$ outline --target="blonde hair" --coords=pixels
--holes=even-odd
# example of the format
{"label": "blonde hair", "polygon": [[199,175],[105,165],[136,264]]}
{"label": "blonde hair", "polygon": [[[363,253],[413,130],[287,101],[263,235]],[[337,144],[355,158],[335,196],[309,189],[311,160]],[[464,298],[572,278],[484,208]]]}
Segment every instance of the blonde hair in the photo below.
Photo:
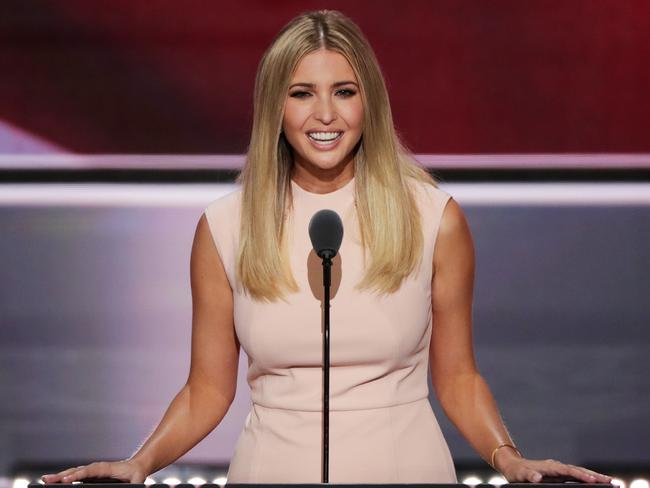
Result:
{"label": "blonde hair", "polygon": [[395,131],[386,86],[373,50],[355,23],[338,11],[320,10],[305,13],[293,19],[279,32],[261,59],[255,80],[253,127],[245,165],[237,179],[242,185],[242,200],[239,245],[236,272],[238,282],[254,299],[272,301],[285,298],[286,291],[294,292],[299,289],[290,268],[284,219],[291,210],[291,174],[293,166],[292,150],[281,132],[285,103],[291,78],[299,62],[306,55],[322,48],[342,54],[350,64],[358,80],[364,109],[363,133],[355,155],[354,166],[357,213],[364,252],[367,247],[371,257],[364,276],[356,288],[386,293],[394,293],[419,264],[423,249],[423,238],[419,212],[409,184],[415,180],[436,186],[435,180],[413,159]]}

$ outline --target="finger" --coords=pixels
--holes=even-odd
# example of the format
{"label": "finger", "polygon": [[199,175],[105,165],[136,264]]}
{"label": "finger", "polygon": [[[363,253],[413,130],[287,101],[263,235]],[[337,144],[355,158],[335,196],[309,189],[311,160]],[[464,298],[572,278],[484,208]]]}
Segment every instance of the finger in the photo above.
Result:
{"label": "finger", "polygon": [[106,462],[102,461],[93,463],[84,468],[82,473],[75,473],[79,477],[76,479],[93,478],[102,478],[111,477],[113,471],[112,471],[111,467],[113,463]]}
{"label": "finger", "polygon": [[66,475],[61,479],[65,483],[70,483],[74,481],[78,481],[86,478],[99,477],[103,477],[105,473],[109,472],[107,467],[108,463],[102,462],[98,462],[96,463],[92,463],[87,466],[81,467],[72,472]]}
{"label": "finger", "polygon": [[582,479],[593,483],[594,482],[598,481],[599,478],[597,473],[591,471],[581,467],[575,466],[571,466],[572,473],[579,473],[572,476],[582,476],[581,480]]}
{"label": "finger", "polygon": [[62,477],[66,476],[71,473],[83,467],[84,466],[79,466],[75,467],[69,468],[58,473],[56,475],[62,478]]}
{"label": "finger", "polygon": [[69,468],[58,473],[54,474],[47,474],[42,477],[43,481],[50,483],[55,483],[62,482],[65,477],[71,475],[80,469],[86,467],[83,465],[75,467]]}
{"label": "finger", "polygon": [[613,478],[610,476],[595,472],[596,471],[589,470],[582,468],[583,469],[588,473],[588,475],[599,482],[610,482]]}
{"label": "finger", "polygon": [[576,466],[572,465],[560,464],[561,465],[557,468],[562,470],[562,474],[565,474],[582,481],[592,483],[596,481],[596,477],[583,468]]}
{"label": "finger", "polygon": [[524,472],[523,479],[521,480],[533,483],[537,483],[541,481],[542,477],[542,473],[538,471],[530,469],[529,469]]}
{"label": "finger", "polygon": [[559,461],[552,459],[548,459],[539,462],[538,469],[543,472],[546,477],[553,476],[558,478],[565,477],[573,478],[573,479],[590,483],[603,482],[609,483],[613,479],[609,476],[600,474],[594,471],[578,466],[562,463]]}
{"label": "finger", "polygon": [[72,483],[73,481],[77,481],[86,477],[88,477],[84,474],[89,470],[86,468],[81,468],[66,475],[61,478],[61,481],[65,483]]}
{"label": "finger", "polygon": [[80,468],[70,468],[55,474],[49,474],[41,476],[44,482],[51,483],[56,483],[62,481],[64,477],[70,475]]}
{"label": "finger", "polygon": [[611,482],[613,479],[613,477],[605,474],[597,473],[596,474],[600,481],[606,483],[611,483]]}
{"label": "finger", "polygon": [[41,477],[42,481],[45,483],[51,484],[56,483],[60,483],[63,481],[63,477],[58,475],[59,474],[48,474],[50,475],[45,475]]}
{"label": "finger", "polygon": [[591,471],[592,470],[587,470],[589,474],[595,482],[604,483],[610,483],[613,478],[610,476]]}
{"label": "finger", "polygon": [[41,478],[44,482],[49,483],[55,483],[60,482],[61,478],[63,477],[57,474],[46,474],[48,475],[43,475]]}
{"label": "finger", "polygon": [[613,479],[611,476],[599,473],[595,471],[588,469],[589,468],[580,467],[580,469],[582,469],[588,473],[594,476],[597,480],[601,480],[604,482],[608,482],[612,480]]}
{"label": "finger", "polygon": [[553,460],[547,460],[544,465],[544,469],[546,469],[550,472],[559,475],[571,475],[571,470],[578,467],[571,465],[563,463],[559,461]]}

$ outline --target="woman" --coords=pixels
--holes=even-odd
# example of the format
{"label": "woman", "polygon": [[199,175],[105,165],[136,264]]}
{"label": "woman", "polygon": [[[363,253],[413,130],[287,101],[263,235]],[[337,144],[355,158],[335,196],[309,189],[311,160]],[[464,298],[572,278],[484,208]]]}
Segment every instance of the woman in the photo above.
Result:
{"label": "woman", "polygon": [[427,370],[430,366],[435,392],[446,414],[481,456],[510,481],[539,482],[543,476],[570,476],[585,482],[610,482],[610,477],[552,460],[529,460],[520,455],[503,424],[490,391],[477,370],[472,348],[471,321],[474,260],[472,238],[461,208],[409,157],[395,133],[385,84],[373,51],[355,24],[337,11],[320,11],[303,14],[284,27],[262,58],[256,78],[254,123],[247,161],[239,179],[243,188],[211,203],[198,223],[191,258],[193,308],[192,359],[188,382],[174,399],[157,429],[131,458],[119,462],[90,464],[43,477],[46,482],[69,482],[89,477],[112,477],[136,483],[179,458],[219,424],[235,395],[240,342],[250,358],[248,376],[253,403],[229,469],[228,482],[320,482],[322,357],[320,265],[312,250],[306,227],[316,210],[332,208],[342,216],[346,235],[334,264],[331,317],[330,482],[391,483],[456,483],[453,461],[428,401]]}

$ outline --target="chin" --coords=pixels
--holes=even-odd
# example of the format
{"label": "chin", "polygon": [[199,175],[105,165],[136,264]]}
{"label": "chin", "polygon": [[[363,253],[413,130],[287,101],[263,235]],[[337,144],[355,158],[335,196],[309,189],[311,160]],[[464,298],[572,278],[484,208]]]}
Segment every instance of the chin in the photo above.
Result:
{"label": "chin", "polygon": [[[333,157],[329,159],[324,159],[318,155],[314,155],[314,157],[304,157],[303,159],[308,162],[312,166],[325,170],[330,170],[345,164],[348,159],[346,156],[337,157]],[[308,156],[312,156],[310,153]]]}
{"label": "chin", "polygon": [[332,170],[342,165],[343,161],[341,159],[340,161],[332,162],[333,163],[325,162],[319,162],[309,161],[312,166],[321,170]]}

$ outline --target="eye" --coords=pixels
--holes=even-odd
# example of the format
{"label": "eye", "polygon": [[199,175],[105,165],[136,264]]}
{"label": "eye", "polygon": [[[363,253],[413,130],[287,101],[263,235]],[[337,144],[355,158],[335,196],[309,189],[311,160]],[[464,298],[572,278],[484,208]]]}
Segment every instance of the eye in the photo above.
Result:
{"label": "eye", "polygon": [[339,93],[345,98],[351,97],[352,96],[356,94],[356,91],[351,89],[342,89],[337,91],[337,93]]}
{"label": "eye", "polygon": [[306,98],[304,97],[311,95],[307,92],[303,91],[297,91],[290,94],[290,97],[299,98]]}

